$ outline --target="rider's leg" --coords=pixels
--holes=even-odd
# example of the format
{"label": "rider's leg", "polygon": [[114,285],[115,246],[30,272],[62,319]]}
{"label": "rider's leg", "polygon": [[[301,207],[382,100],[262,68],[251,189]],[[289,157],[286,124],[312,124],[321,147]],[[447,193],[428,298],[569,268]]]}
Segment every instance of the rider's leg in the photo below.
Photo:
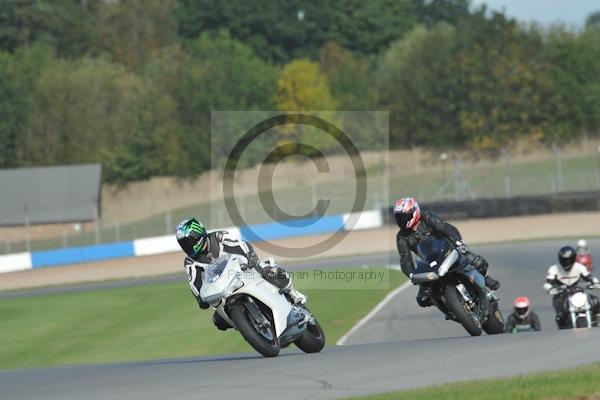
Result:
{"label": "rider's leg", "polygon": [[563,297],[561,294],[555,294],[552,299],[552,303],[555,313],[555,320],[558,328],[561,329],[564,327],[563,312],[563,308],[564,304]]}
{"label": "rider's leg", "polygon": [[592,304],[592,313],[600,316],[600,301],[597,296],[591,295],[588,294],[591,300]]}
{"label": "rider's leg", "polygon": [[203,301],[201,297],[199,296],[195,296],[197,302],[199,307],[202,309],[207,309],[209,308],[209,304]]}
{"label": "rider's leg", "polygon": [[224,331],[229,328],[231,328],[230,324],[220,315],[216,312],[213,315],[212,320],[215,326],[220,330]]}
{"label": "rider's leg", "polygon": [[433,303],[431,299],[431,289],[427,286],[420,286],[419,289],[416,299],[417,303],[422,307],[428,307],[433,305]]}
{"label": "rider's leg", "polygon": [[471,253],[472,258],[471,262],[474,267],[484,276],[485,280],[485,285],[492,290],[496,290],[500,287],[500,283],[496,280],[487,274],[489,265],[488,261],[483,257],[477,254]]}
{"label": "rider's leg", "polygon": [[294,304],[305,304],[307,299],[305,295],[298,291],[293,285],[290,275],[282,268],[274,264],[272,260],[264,261],[260,271],[262,277],[270,283],[277,287],[291,298]]}

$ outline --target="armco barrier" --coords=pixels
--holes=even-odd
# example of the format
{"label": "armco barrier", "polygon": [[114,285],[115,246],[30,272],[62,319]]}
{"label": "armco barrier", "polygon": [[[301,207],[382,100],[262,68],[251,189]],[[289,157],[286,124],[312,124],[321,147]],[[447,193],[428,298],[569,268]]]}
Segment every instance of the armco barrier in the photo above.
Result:
{"label": "armco barrier", "polygon": [[[161,254],[180,250],[174,234],[165,236],[137,239],[133,241],[77,247],[5,255],[0,257],[0,273],[26,270],[45,267],[97,261],[134,256],[143,256]],[[239,228],[233,227],[222,229],[227,231],[232,235],[248,241],[270,240],[288,237],[302,236],[336,232],[341,229],[348,230],[368,229],[382,226],[384,220],[380,209],[362,212],[340,215],[292,220],[279,223],[262,224]]]}
{"label": "armco barrier", "polygon": [[251,242],[265,240],[270,240],[287,237],[305,236],[338,231],[344,227],[344,220],[343,215],[338,215],[334,216],[328,216],[298,219],[285,221],[278,223],[271,223],[254,225],[249,227],[241,227],[240,232],[243,239]]}
{"label": "armco barrier", "polygon": [[383,226],[383,218],[381,210],[373,210],[369,211],[345,214],[343,215],[344,227],[346,231],[352,230],[356,230],[371,229]]}
{"label": "armco barrier", "polygon": [[32,268],[32,262],[30,253],[16,253],[14,254],[9,254],[0,256],[0,273],[20,271],[27,270]]}
{"label": "armco barrier", "polygon": [[[531,196],[521,197],[456,201],[444,201],[424,203],[420,205],[422,210],[430,211],[443,218],[453,220],[475,219],[524,215],[535,215],[572,212],[595,211],[600,211],[600,192],[577,192],[549,195]],[[393,207],[383,209],[383,217],[386,224],[395,224],[392,216]]]}
{"label": "armco barrier", "polygon": [[61,249],[56,249],[44,251],[37,251],[31,253],[32,266],[34,269],[44,267],[104,260],[116,258],[135,256],[133,242],[129,242],[124,242],[105,244],[101,244],[93,246],[76,247]]}

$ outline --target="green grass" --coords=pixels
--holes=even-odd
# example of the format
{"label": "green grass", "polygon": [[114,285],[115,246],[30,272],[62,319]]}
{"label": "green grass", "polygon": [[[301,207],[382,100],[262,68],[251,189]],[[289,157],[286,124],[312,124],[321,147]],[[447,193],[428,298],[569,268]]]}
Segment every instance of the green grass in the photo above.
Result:
{"label": "green grass", "polygon": [[[71,364],[138,360],[254,351],[238,333],[232,330],[221,332],[214,327],[211,320],[213,311],[198,309],[183,275],[182,283],[168,284],[153,284],[137,287],[100,290],[80,293],[51,294],[32,297],[4,300],[0,304],[0,369],[6,369]],[[376,289],[366,290],[349,289],[343,290],[309,289],[303,290],[309,297],[309,306],[325,329],[328,345],[332,345],[393,288],[403,282],[403,275],[396,271],[389,271],[389,283]],[[315,287],[315,282],[310,278],[298,280],[298,287]],[[343,287],[334,282],[331,287]]]}
{"label": "green grass", "polygon": [[411,400],[428,400],[432,399],[441,400],[522,400],[555,399],[591,400],[600,398],[600,363],[576,368],[503,379],[474,381],[462,383],[449,384],[407,391],[401,391],[369,396],[352,398],[367,400],[390,400],[394,399]]}

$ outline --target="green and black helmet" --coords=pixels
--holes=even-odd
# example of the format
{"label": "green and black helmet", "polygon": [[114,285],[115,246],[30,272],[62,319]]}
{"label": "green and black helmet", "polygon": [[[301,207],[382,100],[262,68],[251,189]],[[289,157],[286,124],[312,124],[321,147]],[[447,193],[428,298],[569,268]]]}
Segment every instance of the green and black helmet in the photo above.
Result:
{"label": "green and black helmet", "polygon": [[208,238],[206,230],[203,224],[194,218],[190,218],[182,221],[176,228],[176,238],[183,251],[194,260],[199,255],[205,252],[208,248]]}

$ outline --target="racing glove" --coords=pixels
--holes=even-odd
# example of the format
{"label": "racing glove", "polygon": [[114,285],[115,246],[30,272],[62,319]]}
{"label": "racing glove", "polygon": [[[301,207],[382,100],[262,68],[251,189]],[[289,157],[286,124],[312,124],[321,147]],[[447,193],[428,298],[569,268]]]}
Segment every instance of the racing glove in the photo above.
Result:
{"label": "racing glove", "polygon": [[469,251],[468,247],[462,242],[459,240],[455,242],[456,248],[459,252],[459,253],[463,254],[463,255],[468,253]]}
{"label": "racing glove", "polygon": [[248,267],[251,268],[257,268],[255,267],[259,265],[259,259],[257,255],[254,251],[250,251],[247,255],[248,263]]}

